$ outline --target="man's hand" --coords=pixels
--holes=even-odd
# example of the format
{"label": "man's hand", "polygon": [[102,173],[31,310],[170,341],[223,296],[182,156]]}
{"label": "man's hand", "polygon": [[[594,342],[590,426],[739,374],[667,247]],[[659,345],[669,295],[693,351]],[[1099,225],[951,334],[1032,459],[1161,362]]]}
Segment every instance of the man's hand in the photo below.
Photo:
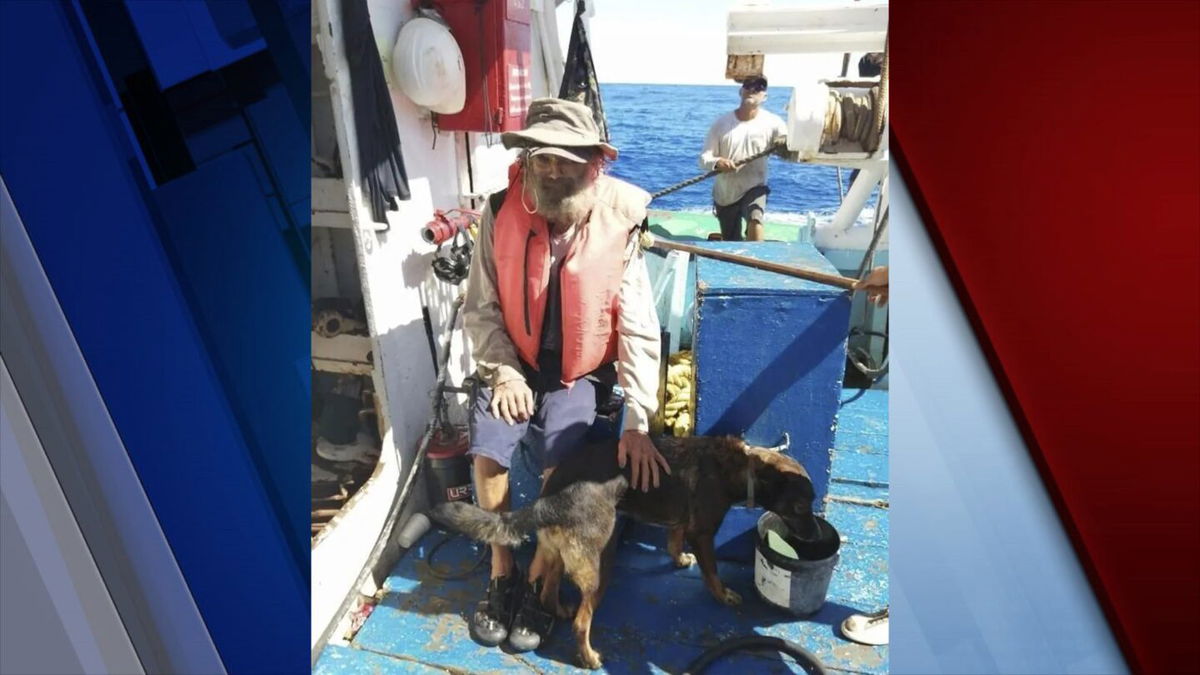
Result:
{"label": "man's hand", "polygon": [[500,384],[493,388],[492,397],[490,403],[490,411],[493,417],[504,419],[510,425],[519,422],[525,422],[532,417],[534,410],[534,399],[532,391],[523,379],[514,379]]}
{"label": "man's hand", "polygon": [[732,161],[726,158],[718,158],[715,165],[715,169],[720,173],[736,171],[737,167]]}
{"label": "man's hand", "polygon": [[647,434],[643,432],[633,431],[626,431],[621,436],[618,447],[618,462],[621,469],[626,466],[627,461],[631,462],[631,487],[648,492],[651,486],[657,488],[660,483],[659,467],[669,475],[671,473],[669,465],[659,452]]}
{"label": "man's hand", "polygon": [[888,266],[883,266],[874,269],[865,277],[857,282],[853,288],[857,291],[862,290],[867,292],[867,300],[880,307],[887,305],[889,288],[888,275]]}

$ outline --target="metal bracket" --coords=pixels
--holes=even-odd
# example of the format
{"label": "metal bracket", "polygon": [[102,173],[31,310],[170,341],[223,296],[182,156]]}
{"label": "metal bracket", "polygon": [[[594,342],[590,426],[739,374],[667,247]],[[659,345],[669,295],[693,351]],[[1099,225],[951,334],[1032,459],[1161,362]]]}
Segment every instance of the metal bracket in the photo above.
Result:
{"label": "metal bracket", "polygon": [[766,449],[772,452],[785,453],[790,449],[790,435],[785,431],[779,444],[773,447]]}

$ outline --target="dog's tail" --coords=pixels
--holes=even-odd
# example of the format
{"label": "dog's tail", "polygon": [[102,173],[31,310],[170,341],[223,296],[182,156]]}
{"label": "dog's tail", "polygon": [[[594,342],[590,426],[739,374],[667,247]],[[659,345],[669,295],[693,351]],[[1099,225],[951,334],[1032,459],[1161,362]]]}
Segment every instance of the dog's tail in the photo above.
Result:
{"label": "dog's tail", "polygon": [[463,502],[450,502],[441,504],[429,511],[429,516],[438,523],[474,539],[491,544],[515,547],[537,529],[549,526],[569,527],[587,515],[570,506],[580,499],[600,499],[615,505],[620,493],[621,485],[613,484],[575,484],[556,494],[540,498],[527,506],[512,512],[490,512],[475,505]]}
{"label": "dog's tail", "polygon": [[533,513],[536,509],[536,503],[513,512],[490,512],[467,502],[450,502],[437,505],[429,514],[432,519],[440,524],[457,531],[471,538],[491,544],[510,546],[516,546],[539,526]]}

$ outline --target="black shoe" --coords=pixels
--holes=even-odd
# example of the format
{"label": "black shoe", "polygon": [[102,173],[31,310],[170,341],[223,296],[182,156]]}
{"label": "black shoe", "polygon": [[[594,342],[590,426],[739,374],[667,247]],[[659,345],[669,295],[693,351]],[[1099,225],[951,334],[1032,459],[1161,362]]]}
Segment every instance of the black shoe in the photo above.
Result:
{"label": "black shoe", "polygon": [[540,596],[543,585],[543,579],[539,579],[532,584],[526,586],[525,593],[514,618],[511,629],[508,634],[508,642],[515,652],[526,652],[536,650],[549,636],[553,628],[555,616],[541,605]]}
{"label": "black shoe", "polygon": [[492,647],[500,645],[509,635],[509,627],[520,601],[520,593],[524,584],[516,567],[506,576],[493,579],[489,582],[485,599],[478,604],[469,622],[469,626],[471,637],[481,644]]}

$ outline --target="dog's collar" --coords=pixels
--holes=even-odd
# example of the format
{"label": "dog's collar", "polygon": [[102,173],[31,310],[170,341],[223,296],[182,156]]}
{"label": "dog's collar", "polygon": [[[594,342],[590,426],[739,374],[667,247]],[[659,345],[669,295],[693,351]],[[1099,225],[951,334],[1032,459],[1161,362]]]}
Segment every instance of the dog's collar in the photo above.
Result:
{"label": "dog's collar", "polygon": [[[750,508],[755,508],[755,476],[753,458],[748,452],[747,473],[747,492],[746,505]],[[767,449],[768,451],[778,453],[786,452],[790,447],[790,435],[785,432],[780,443],[774,447]]]}

